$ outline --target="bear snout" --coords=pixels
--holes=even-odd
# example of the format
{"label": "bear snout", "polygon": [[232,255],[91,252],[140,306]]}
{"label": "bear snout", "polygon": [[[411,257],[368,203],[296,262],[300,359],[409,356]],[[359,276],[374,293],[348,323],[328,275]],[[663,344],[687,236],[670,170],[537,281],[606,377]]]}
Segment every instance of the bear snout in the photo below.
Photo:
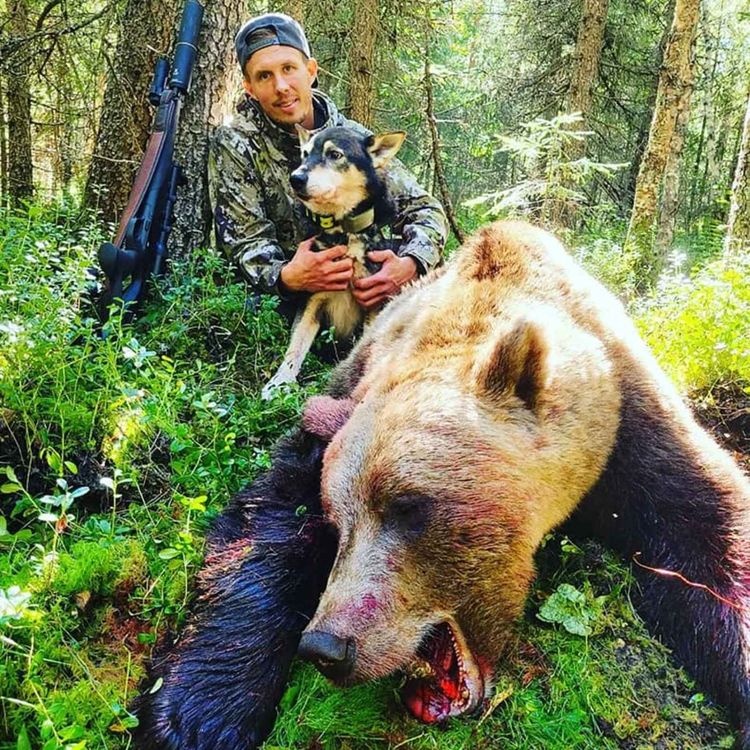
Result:
{"label": "bear snout", "polygon": [[311,631],[303,633],[298,649],[298,656],[314,664],[319,671],[331,680],[339,681],[347,679],[353,671],[356,658],[356,645],[353,638],[343,638],[333,634],[321,631]]}

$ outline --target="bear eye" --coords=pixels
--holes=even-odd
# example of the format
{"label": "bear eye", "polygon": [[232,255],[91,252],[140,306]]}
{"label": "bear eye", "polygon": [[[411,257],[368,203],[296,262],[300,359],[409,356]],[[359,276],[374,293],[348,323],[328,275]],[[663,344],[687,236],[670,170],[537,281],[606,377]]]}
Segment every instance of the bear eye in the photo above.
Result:
{"label": "bear eye", "polygon": [[431,517],[433,506],[432,499],[426,496],[418,494],[414,495],[404,495],[393,498],[384,510],[383,519],[384,528],[406,536],[411,539],[418,537],[426,530]]}
{"label": "bear eye", "polygon": [[333,160],[335,161],[339,160],[343,158],[343,154],[341,151],[335,150],[330,150],[328,153],[328,157]]}

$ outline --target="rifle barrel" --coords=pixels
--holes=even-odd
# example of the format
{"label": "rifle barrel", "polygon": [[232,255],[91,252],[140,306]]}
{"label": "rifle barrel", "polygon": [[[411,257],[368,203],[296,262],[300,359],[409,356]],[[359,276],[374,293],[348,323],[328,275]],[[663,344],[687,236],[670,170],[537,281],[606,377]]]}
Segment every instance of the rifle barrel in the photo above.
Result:
{"label": "rifle barrel", "polygon": [[169,86],[185,93],[189,90],[196,55],[198,39],[204,10],[203,6],[196,0],[187,0],[182,17],[178,40],[175,47],[173,68]]}

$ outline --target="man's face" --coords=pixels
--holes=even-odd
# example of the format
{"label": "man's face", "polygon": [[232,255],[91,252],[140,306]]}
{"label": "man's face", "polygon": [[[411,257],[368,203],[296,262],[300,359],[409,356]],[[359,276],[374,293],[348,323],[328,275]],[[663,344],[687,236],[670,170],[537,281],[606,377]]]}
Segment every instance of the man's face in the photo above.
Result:
{"label": "man's face", "polygon": [[274,45],[261,49],[253,54],[246,65],[244,85],[250,96],[257,100],[265,113],[273,120],[283,125],[291,126],[300,124],[309,129],[313,129],[314,119],[312,97],[312,84],[317,73],[317,62],[312,57],[306,60],[303,53],[291,47]]}

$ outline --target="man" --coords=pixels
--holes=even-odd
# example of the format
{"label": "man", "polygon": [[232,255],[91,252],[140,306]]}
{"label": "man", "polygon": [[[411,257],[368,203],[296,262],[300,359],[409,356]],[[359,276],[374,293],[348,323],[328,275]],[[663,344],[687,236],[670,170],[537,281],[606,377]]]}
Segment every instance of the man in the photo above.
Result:
{"label": "man", "polygon": [[368,253],[371,260],[383,264],[378,273],[353,281],[353,267],[343,245],[316,252],[312,248],[312,238],[301,237],[292,217],[294,199],[288,176],[300,164],[299,141],[294,124],[314,129],[341,124],[368,133],[364,127],[343,117],[328,97],[314,88],[318,67],[301,26],[287,15],[272,13],[252,19],[241,28],[235,40],[236,55],[244,76],[245,99],[230,123],[216,130],[209,154],[209,181],[218,245],[233,257],[256,293],[279,294],[285,308],[296,307],[304,293],[347,289],[352,284],[354,297],[364,309],[373,309],[398,292],[400,287],[439,264],[448,229],[442,208],[397,161],[389,165],[386,181],[396,205],[396,217],[392,226],[393,236],[400,239],[395,252],[385,249]]}

